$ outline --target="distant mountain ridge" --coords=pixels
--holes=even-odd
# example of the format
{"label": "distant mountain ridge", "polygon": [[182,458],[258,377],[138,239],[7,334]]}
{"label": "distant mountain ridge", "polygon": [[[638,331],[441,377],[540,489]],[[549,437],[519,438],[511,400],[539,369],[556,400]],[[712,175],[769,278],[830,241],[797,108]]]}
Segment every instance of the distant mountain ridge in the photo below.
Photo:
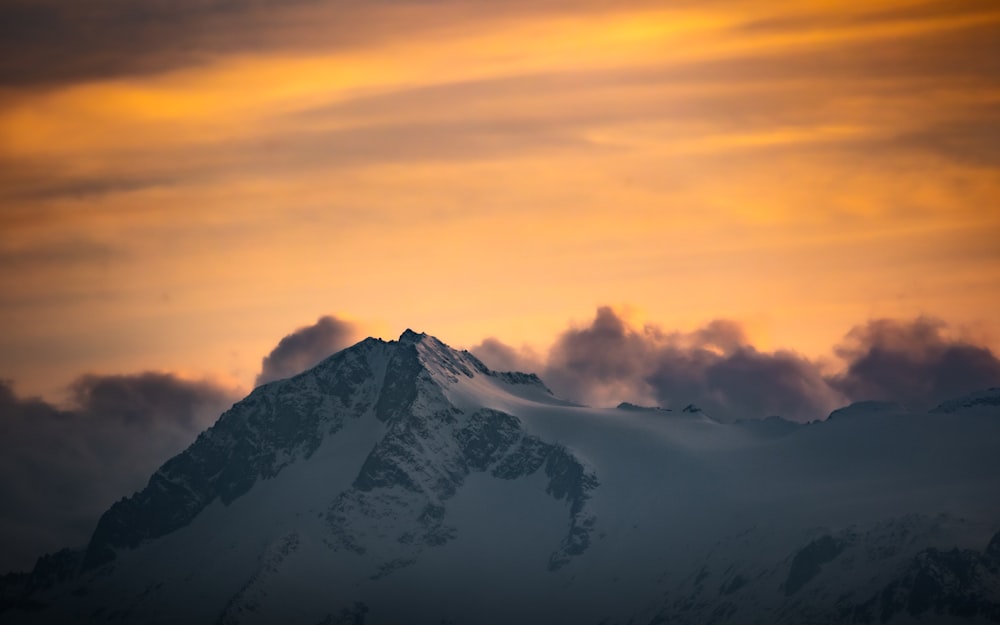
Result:
{"label": "distant mountain ridge", "polygon": [[615,409],[592,409],[558,399],[534,374],[491,371],[473,355],[409,330],[396,341],[367,339],[295,377],[263,385],[228,410],[186,450],[163,464],[140,492],[118,501],[103,515],[86,549],[45,556],[31,575],[8,575],[0,583],[0,623],[510,623],[816,623],[1000,622],[1000,396],[997,389],[946,402],[929,414],[911,414],[882,403],[860,403],[833,413],[831,420],[805,425],[777,419],[722,424],[692,406],[678,413],[624,404]]}

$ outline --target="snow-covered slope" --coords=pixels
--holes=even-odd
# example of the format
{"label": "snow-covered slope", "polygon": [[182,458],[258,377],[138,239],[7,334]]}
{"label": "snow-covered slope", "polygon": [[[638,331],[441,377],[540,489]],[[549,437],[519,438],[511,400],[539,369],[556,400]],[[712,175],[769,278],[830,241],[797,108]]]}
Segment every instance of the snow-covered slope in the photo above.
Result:
{"label": "snow-covered slope", "polygon": [[873,403],[854,405],[824,422],[802,425],[778,419],[720,424],[696,409],[674,412],[627,405],[600,411],[559,400],[532,374],[492,372],[470,354],[453,350],[429,336],[408,331],[396,342],[369,339],[331,357],[307,373],[258,388],[152,476],[146,489],[115,504],[103,517],[84,552],[65,551],[42,560],[33,575],[5,580],[0,623],[513,623],[953,623],[1000,622],[1000,408],[989,393],[955,401],[930,414],[908,414],[897,407]]}

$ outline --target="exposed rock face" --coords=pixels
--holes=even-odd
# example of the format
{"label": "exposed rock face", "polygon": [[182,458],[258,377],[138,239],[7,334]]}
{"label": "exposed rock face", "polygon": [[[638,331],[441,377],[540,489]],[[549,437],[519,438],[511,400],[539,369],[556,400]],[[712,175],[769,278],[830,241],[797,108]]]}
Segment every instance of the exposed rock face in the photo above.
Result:
{"label": "exposed rock face", "polygon": [[142,541],[160,537],[186,525],[215,499],[227,504],[249,491],[258,480],[272,478],[295,459],[309,458],[327,436],[335,433],[342,427],[344,418],[361,418],[375,405],[378,418],[386,418],[394,405],[403,410],[415,397],[415,376],[420,373],[414,354],[404,353],[390,360],[390,384],[379,390],[372,382],[382,373],[372,369],[372,356],[385,349],[384,344],[370,339],[353,348],[336,354],[316,368],[299,376],[260,387],[225,413],[184,452],[170,460],[153,475],[145,489],[116,503],[103,515],[87,548],[83,564],[86,570],[114,560],[116,549],[137,547]]}
{"label": "exposed rock face", "polygon": [[587,548],[595,519],[584,510],[590,491],[598,486],[598,478],[567,450],[527,434],[516,416],[485,408],[468,415],[453,409],[420,417],[414,415],[394,422],[366,459],[351,489],[341,494],[326,513],[332,536],[330,546],[365,554],[387,536],[407,547],[405,555],[384,564],[394,569],[414,562],[423,547],[442,545],[456,535],[457,529],[446,524],[447,501],[454,496],[471,473],[485,473],[495,478],[511,480],[529,476],[543,469],[548,480],[546,490],[552,497],[569,503],[568,530],[558,549],[551,554],[550,567],[558,568]]}
{"label": "exposed rock face", "polygon": [[788,576],[782,586],[786,595],[790,596],[798,591],[806,584],[820,573],[824,564],[829,563],[842,553],[846,545],[842,540],[836,539],[829,535],[824,535],[808,544],[796,553],[792,561]]}

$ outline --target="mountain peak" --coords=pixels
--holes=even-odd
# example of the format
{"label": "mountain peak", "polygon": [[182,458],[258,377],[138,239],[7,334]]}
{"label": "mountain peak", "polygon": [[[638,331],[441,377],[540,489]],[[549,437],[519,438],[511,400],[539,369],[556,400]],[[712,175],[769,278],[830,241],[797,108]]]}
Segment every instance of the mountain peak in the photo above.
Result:
{"label": "mountain peak", "polygon": [[401,343],[411,344],[419,342],[428,336],[426,333],[418,333],[408,327],[400,336],[398,340]]}

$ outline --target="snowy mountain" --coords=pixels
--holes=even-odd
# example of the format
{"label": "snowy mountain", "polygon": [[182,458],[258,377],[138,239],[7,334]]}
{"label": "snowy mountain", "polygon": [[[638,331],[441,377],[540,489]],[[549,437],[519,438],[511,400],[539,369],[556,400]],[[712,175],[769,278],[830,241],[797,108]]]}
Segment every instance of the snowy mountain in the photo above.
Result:
{"label": "snowy mountain", "polygon": [[103,515],[86,549],[43,557],[32,574],[0,577],[0,623],[292,623],[304,625],[426,623],[1000,623],[1000,393],[996,389],[944,404],[929,414],[911,414],[893,404],[860,403],[808,426],[777,418],[721,424],[694,407],[676,412],[624,404],[615,409],[591,409],[557,399],[535,375],[491,371],[470,354],[451,349],[430,336],[407,331],[396,341],[365,340],[295,377],[263,385],[225,413],[186,450],[160,467],[143,490],[117,502]]}

